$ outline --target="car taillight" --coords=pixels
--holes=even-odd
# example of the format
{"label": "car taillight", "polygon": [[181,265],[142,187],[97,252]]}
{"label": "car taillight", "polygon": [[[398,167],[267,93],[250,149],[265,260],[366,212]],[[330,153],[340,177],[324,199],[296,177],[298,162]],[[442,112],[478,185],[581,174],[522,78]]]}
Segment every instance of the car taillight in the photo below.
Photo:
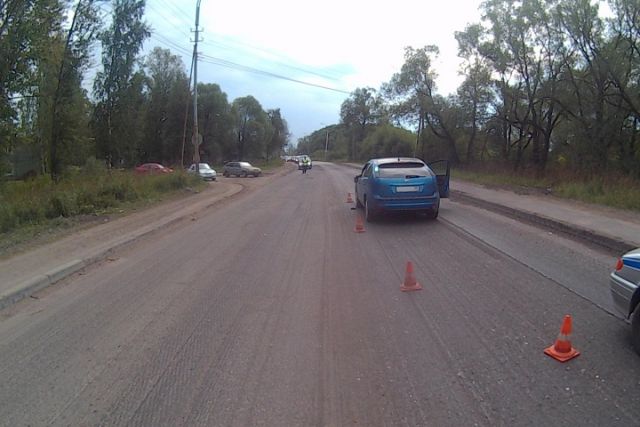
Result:
{"label": "car taillight", "polygon": [[619,258],[617,261],[617,263],[615,269],[616,271],[620,271],[623,267],[623,262],[622,258]]}

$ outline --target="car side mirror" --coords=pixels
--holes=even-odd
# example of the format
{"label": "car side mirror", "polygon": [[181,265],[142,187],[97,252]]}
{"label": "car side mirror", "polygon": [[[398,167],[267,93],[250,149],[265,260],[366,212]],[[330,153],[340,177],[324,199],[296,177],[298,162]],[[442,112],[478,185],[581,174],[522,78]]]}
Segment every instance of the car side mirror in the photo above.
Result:
{"label": "car side mirror", "polygon": [[354,179],[354,183],[357,183],[359,179],[361,176],[362,175],[357,175],[359,176],[355,176]]}

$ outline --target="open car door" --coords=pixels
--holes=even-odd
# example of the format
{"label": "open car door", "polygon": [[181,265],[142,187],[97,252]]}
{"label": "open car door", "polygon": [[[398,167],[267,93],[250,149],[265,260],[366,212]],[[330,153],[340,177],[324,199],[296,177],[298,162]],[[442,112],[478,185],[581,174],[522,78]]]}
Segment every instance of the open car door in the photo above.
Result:
{"label": "open car door", "polygon": [[427,164],[429,167],[436,175],[439,193],[441,198],[449,198],[450,165],[448,160],[439,160]]}

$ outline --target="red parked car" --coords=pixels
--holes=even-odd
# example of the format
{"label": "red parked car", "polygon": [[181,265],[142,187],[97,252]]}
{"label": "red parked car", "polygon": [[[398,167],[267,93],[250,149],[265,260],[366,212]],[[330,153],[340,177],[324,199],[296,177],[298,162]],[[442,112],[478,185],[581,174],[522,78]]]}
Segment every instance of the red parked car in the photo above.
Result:
{"label": "red parked car", "polygon": [[144,175],[151,175],[164,174],[173,172],[173,170],[158,163],[146,163],[135,167],[134,172],[135,174]]}

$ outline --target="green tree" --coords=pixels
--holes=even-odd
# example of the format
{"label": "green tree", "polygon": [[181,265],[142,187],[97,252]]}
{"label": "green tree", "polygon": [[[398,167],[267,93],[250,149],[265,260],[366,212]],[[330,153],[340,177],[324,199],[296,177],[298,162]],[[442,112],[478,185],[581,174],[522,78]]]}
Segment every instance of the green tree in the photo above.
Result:
{"label": "green tree", "polygon": [[221,163],[224,161],[232,159],[235,155],[235,148],[234,128],[235,118],[232,112],[231,106],[228,101],[227,94],[222,91],[219,85],[215,84],[199,84],[198,89],[198,96],[199,130],[203,136],[203,144],[201,149],[204,154],[203,159],[212,163]]}
{"label": "green tree", "polygon": [[280,109],[272,109],[267,111],[268,118],[269,118],[271,133],[266,141],[265,148],[266,148],[265,153],[267,161],[283,152],[285,146],[287,145],[290,134],[288,129],[288,125],[285,119],[282,117]]}
{"label": "green tree", "polygon": [[[54,84],[55,88],[51,102],[51,121],[49,159],[51,176],[56,181],[62,171],[64,156],[59,155],[64,151],[67,161],[71,159],[74,153],[79,153],[78,149],[82,141],[78,141],[86,129],[86,109],[87,102],[84,91],[81,87],[83,76],[90,59],[90,48],[95,39],[95,33],[99,27],[97,0],[79,0],[74,11],[70,26],[67,32],[56,79]],[[76,158],[76,163],[81,159]],[[86,132],[84,137],[86,141]]]}
{"label": "green tree", "polygon": [[483,33],[482,26],[475,24],[467,27],[464,32],[456,32],[455,36],[458,42],[460,57],[464,58],[464,67],[465,79],[457,92],[460,105],[464,119],[463,125],[468,131],[468,137],[466,151],[466,162],[471,163],[475,160],[476,150],[476,140],[479,129],[484,127],[488,118],[490,105],[493,94],[491,90],[491,72],[486,60],[482,56],[479,50],[480,42]]}
{"label": "green tree", "polygon": [[369,128],[376,123],[379,116],[379,110],[380,100],[377,98],[375,89],[370,88],[357,88],[341,106],[341,123],[349,134],[350,142],[348,149],[348,156],[350,160],[359,158],[358,147],[366,137]]}
{"label": "green tree", "polygon": [[[437,139],[429,144],[429,140],[426,135],[420,134],[420,139],[422,143],[421,157],[424,159],[434,160],[446,158],[453,164],[458,164],[460,161],[458,154],[456,128],[463,121],[460,117],[457,99],[453,96],[445,97],[438,95],[431,94],[426,98],[427,102],[424,115],[424,120],[426,126]],[[430,146],[430,150],[425,148]]]}
{"label": "green tree", "polygon": [[459,162],[456,145],[450,123],[443,114],[442,108],[446,102],[445,98],[437,95],[435,78],[438,76],[432,66],[433,60],[439,55],[439,49],[432,44],[419,49],[409,47],[405,48],[405,61],[399,73],[394,74],[389,82],[383,85],[383,90],[387,98],[392,104],[390,108],[391,114],[400,123],[417,123],[417,138],[414,153],[418,154],[418,146],[422,143],[422,152],[424,157],[425,137],[424,132],[428,125],[432,133],[446,142],[449,150],[449,160],[453,163]]}
{"label": "green tree", "polygon": [[389,124],[385,124],[377,127],[364,140],[362,146],[362,154],[363,158],[389,157],[404,156],[410,156],[413,154],[415,135],[411,132],[404,129],[393,126]]}
{"label": "green tree", "polygon": [[144,65],[148,76],[149,95],[145,119],[145,134],[143,138],[144,143],[141,155],[140,161],[155,161],[172,164],[178,162],[181,157],[181,152],[185,107],[190,99],[188,79],[185,72],[183,63],[179,56],[173,55],[170,50],[155,47],[147,57]]}
{"label": "green tree", "polygon": [[518,135],[516,142],[518,148],[515,163],[516,168],[523,164],[526,149],[530,146],[531,160],[539,172],[544,171],[551,146],[552,134],[562,116],[562,111],[557,100],[558,84],[563,75],[565,64],[565,42],[551,13],[554,1],[531,0],[526,2],[511,0],[490,0],[483,3],[484,19],[490,29],[486,40],[480,48],[485,57],[502,76],[508,76],[508,80],[503,80],[500,91],[503,96],[503,103],[502,118],[509,126],[517,127]]}
{"label": "green tree", "polygon": [[124,105],[127,97],[135,87],[133,83],[134,69],[137,65],[138,55],[144,41],[149,35],[149,28],[143,21],[145,0],[114,0],[112,22],[109,28],[100,34],[102,45],[102,60],[103,70],[97,74],[94,85],[94,94],[97,100],[93,121],[98,153],[108,159],[110,164],[124,164],[132,162],[137,155],[135,147],[140,145],[131,133],[140,127],[140,117],[130,115],[131,110]]}
{"label": "green tree", "polygon": [[606,167],[609,147],[612,142],[609,136],[615,128],[616,112],[610,105],[614,93],[607,63],[604,59],[607,54],[606,30],[604,21],[599,16],[597,4],[592,4],[587,0],[581,0],[573,2],[564,2],[559,4],[555,14],[562,28],[568,36],[569,42],[573,50],[564,57],[568,68],[567,81],[575,94],[565,106],[575,124],[573,128],[576,138],[571,138],[568,143],[573,145],[572,150],[578,167],[587,170],[599,170]]}
{"label": "green tree", "polygon": [[325,147],[327,150],[327,160],[344,160],[348,159],[349,148],[351,145],[351,130],[341,124],[336,125],[330,125],[314,132],[309,135],[299,139],[297,145],[295,152],[297,154],[308,154],[314,159],[325,159]]}
{"label": "green tree", "polygon": [[[16,125],[18,120],[16,106],[21,103],[23,107],[31,102],[30,98],[38,98],[39,76],[38,66],[42,57],[49,54],[53,35],[60,33],[65,9],[65,2],[58,0],[9,0],[0,2],[0,168],[0,172],[6,168],[7,157],[15,145],[17,133]],[[19,141],[26,141],[23,137]]]}
{"label": "green tree", "polygon": [[232,107],[235,119],[234,132],[236,136],[237,148],[237,159],[244,160],[248,158],[261,158],[264,151],[264,144],[266,132],[266,128],[268,121],[267,116],[259,102],[252,96],[247,96],[233,100]]}
{"label": "green tree", "polygon": [[638,131],[640,127],[640,19],[640,3],[636,0],[610,0],[609,4],[614,16],[608,20],[610,39],[603,58],[607,65],[609,76],[615,88],[615,101],[617,116],[623,118],[618,123],[617,137],[613,139],[614,148],[609,153],[611,164],[616,170],[622,170],[640,177],[640,145],[638,141]]}

